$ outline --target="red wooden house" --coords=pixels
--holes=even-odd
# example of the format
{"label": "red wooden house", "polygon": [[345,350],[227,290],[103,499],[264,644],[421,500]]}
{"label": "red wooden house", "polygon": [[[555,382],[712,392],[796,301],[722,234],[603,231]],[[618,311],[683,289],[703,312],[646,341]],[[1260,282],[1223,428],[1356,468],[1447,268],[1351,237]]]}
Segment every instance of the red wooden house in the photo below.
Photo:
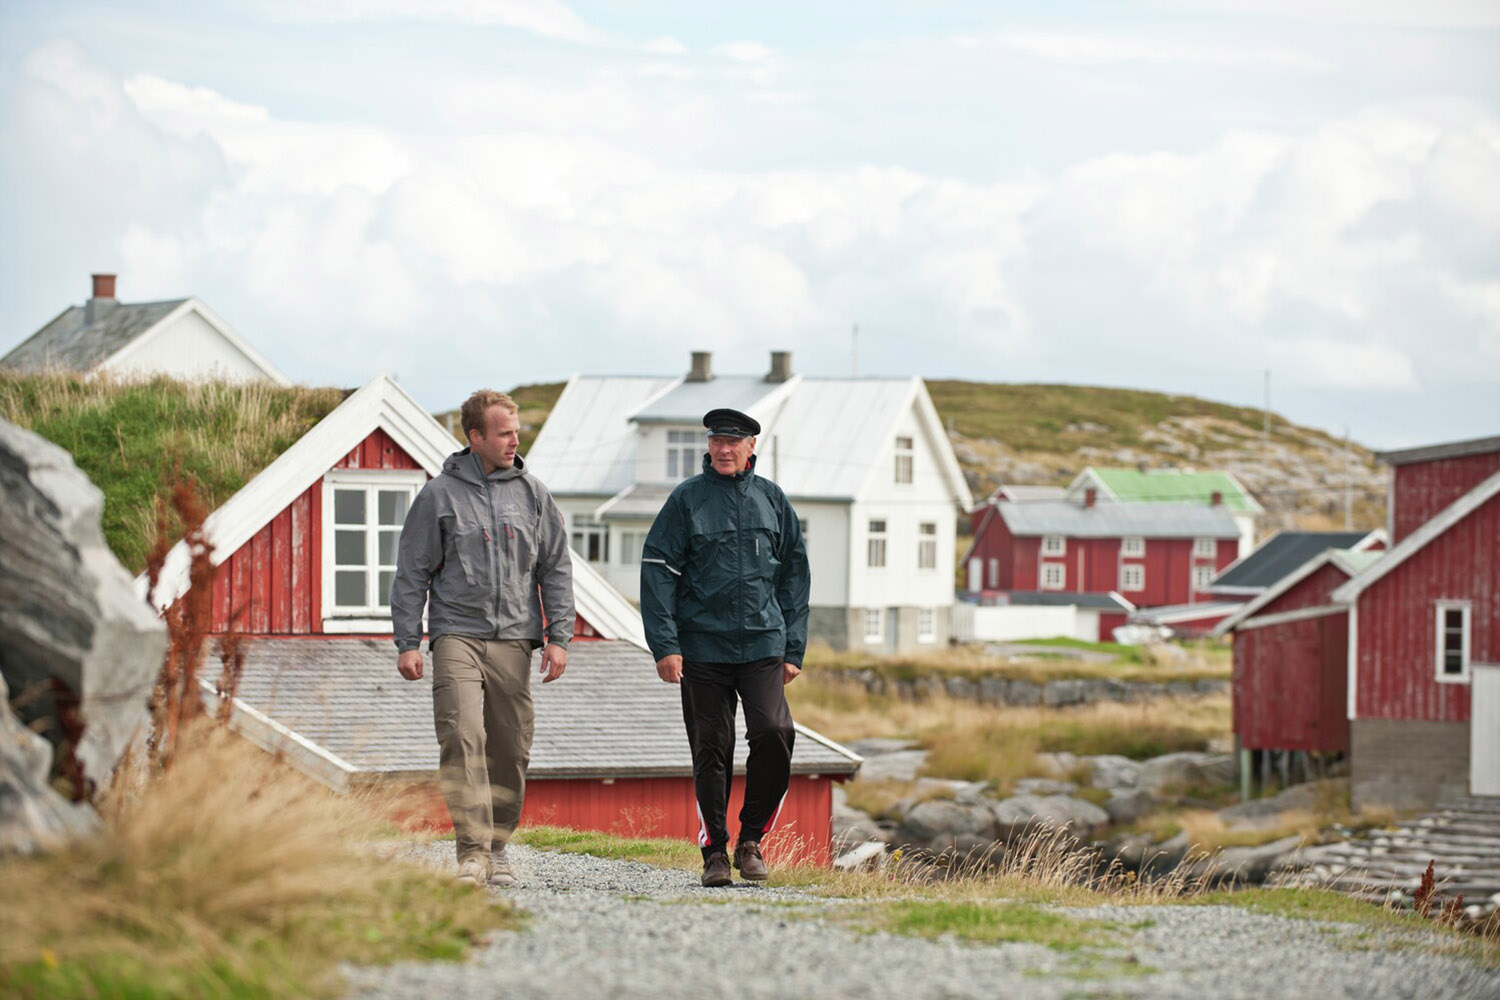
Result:
{"label": "red wooden house", "polygon": [[1093,593],[1116,592],[1137,607],[1197,603],[1211,600],[1209,589],[1214,576],[1237,557],[1241,531],[1230,512],[1221,505],[1099,501],[1095,492],[1087,489],[1080,499],[1028,501],[992,498],[972,512],[974,539],[964,559],[968,571],[967,588],[972,593],[1034,591]]}
{"label": "red wooden house", "polygon": [[[234,722],[243,734],[338,790],[370,782],[397,782],[425,787],[418,806],[435,825],[447,825],[447,814],[435,792],[437,746],[433,730],[430,681],[404,682],[396,673],[387,602],[400,527],[411,498],[459,445],[447,432],[392,380],[381,375],[353,394],[211,515],[204,526],[214,549],[213,628],[218,635],[237,630],[250,638],[245,668],[234,707]],[[537,720],[523,821],[654,836],[694,838],[698,830],[688,750],[676,688],[658,681],[637,611],[581,559],[573,560],[578,634],[564,679],[534,687]],[[858,770],[858,756],[799,726],[792,783],[777,826],[799,839],[813,858],[828,861],[831,844],[831,786]],[[188,551],[181,544],[170,553],[151,601],[164,608],[188,588]]]}
{"label": "red wooden house", "polygon": [[1324,548],[1239,608],[1216,628],[1216,634],[1233,634],[1233,726],[1239,748],[1253,753],[1299,751],[1306,753],[1343,754],[1349,750],[1349,728],[1347,716],[1347,606],[1333,601],[1332,592],[1382,556],[1379,551]]}
{"label": "red wooden house", "polygon": [[1350,722],[1352,795],[1356,804],[1378,802],[1405,808],[1427,807],[1442,799],[1465,794],[1500,795],[1500,436],[1387,453],[1380,457],[1392,466],[1390,517],[1391,550],[1383,558],[1333,592],[1333,599],[1349,605],[1349,628],[1347,716]]}

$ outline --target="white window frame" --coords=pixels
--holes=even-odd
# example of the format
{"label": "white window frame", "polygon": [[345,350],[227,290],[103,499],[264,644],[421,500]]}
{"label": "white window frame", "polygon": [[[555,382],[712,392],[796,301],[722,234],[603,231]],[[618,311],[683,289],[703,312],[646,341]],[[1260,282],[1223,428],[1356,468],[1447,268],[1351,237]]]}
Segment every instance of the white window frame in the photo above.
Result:
{"label": "white window frame", "polygon": [[1066,556],[1066,535],[1043,535],[1041,545],[1041,555],[1046,556]]}
{"label": "white window frame", "polygon": [[[581,515],[574,515],[569,526],[568,539],[571,551],[591,564],[606,565],[609,561],[609,526],[604,522],[586,518]],[[597,561],[589,559],[585,548],[580,548],[578,544],[581,539],[574,536],[585,536],[598,536],[600,543],[599,549],[600,557]]]}
{"label": "white window frame", "polygon": [[1217,539],[1210,537],[1196,537],[1194,541],[1193,558],[1214,558],[1217,554]]}
{"label": "white window frame", "polygon": [[1121,539],[1121,556],[1127,558],[1140,558],[1145,556],[1145,538],[1141,536],[1126,536]]}
{"label": "white window frame", "polygon": [[889,522],[887,518],[869,518],[867,524],[868,529],[867,540],[867,568],[884,568],[887,564],[887,545]]}
{"label": "white window frame", "polygon": [[[404,488],[408,493],[408,506],[429,479],[423,470],[336,470],[326,473],[322,482],[322,525],[321,605],[324,631],[380,631],[390,629],[389,591],[381,592],[379,581],[382,571],[394,572],[395,563],[379,564],[378,492]],[[359,489],[366,493],[366,594],[375,600],[360,606],[339,605],[336,600],[336,554],[335,491]]]}
{"label": "white window frame", "polygon": [[988,560],[988,589],[998,589],[1000,577],[1000,560],[996,557],[990,557]]}
{"label": "white window frame", "polygon": [[[1472,619],[1471,602],[1466,600],[1440,600],[1435,602],[1435,627],[1434,660],[1435,678],[1438,683],[1466,684],[1470,682],[1471,668]],[[1454,674],[1445,672],[1446,624],[1447,613],[1457,611],[1461,613],[1460,637],[1461,649],[1461,672]]]}
{"label": "white window frame", "polygon": [[1210,565],[1193,566],[1191,572],[1191,589],[1195,592],[1201,593],[1210,591],[1212,581],[1215,575],[1215,568]]}
{"label": "white window frame", "polygon": [[620,564],[633,566],[639,565],[642,551],[648,531],[639,529],[620,529],[619,534],[619,552]]}
{"label": "white window frame", "polygon": [[667,441],[664,459],[664,468],[667,481],[672,482],[684,480],[701,471],[701,456],[706,450],[701,443],[702,432],[679,429],[667,429]]}
{"label": "white window frame", "polygon": [[914,438],[910,435],[898,435],[895,440],[893,483],[907,485],[913,483],[914,459]]}
{"label": "white window frame", "polygon": [[1061,590],[1066,588],[1066,562],[1043,562],[1041,566],[1041,572],[1039,580],[1039,586],[1041,590]]}
{"label": "white window frame", "polygon": [[885,643],[884,608],[863,608],[863,640],[865,644],[874,644]]}
{"label": "white window frame", "polygon": [[932,571],[937,569],[937,522],[919,522],[918,531],[917,569],[922,570]]}
{"label": "white window frame", "polygon": [[1120,588],[1122,592],[1139,592],[1145,590],[1145,565],[1138,563],[1132,563],[1121,566],[1120,579]]}
{"label": "white window frame", "polygon": [[917,643],[931,644],[936,642],[936,609],[929,607],[918,608],[916,638]]}

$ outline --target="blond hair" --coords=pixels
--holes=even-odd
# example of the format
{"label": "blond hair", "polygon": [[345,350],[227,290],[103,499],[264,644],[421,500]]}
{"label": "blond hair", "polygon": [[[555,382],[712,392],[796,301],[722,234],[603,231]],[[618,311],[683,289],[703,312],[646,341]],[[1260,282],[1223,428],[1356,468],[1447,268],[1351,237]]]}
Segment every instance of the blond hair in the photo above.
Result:
{"label": "blond hair", "polygon": [[462,405],[460,410],[462,430],[466,439],[471,431],[478,431],[483,438],[486,429],[485,414],[489,408],[498,405],[513,413],[518,413],[518,406],[510,396],[490,389],[481,389],[474,392]]}

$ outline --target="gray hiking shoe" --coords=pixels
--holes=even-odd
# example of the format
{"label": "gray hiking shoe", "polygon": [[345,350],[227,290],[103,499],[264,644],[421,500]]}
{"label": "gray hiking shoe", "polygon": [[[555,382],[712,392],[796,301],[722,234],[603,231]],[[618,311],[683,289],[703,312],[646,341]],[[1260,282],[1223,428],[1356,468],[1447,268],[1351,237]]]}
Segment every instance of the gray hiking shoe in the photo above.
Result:
{"label": "gray hiking shoe", "polygon": [[492,853],[490,859],[489,884],[504,887],[514,886],[517,881],[509,861],[507,847],[503,845],[499,850]]}
{"label": "gray hiking shoe", "polygon": [[472,885],[478,887],[486,885],[489,874],[488,867],[484,858],[477,856],[466,859],[460,863],[455,879],[456,883]]}

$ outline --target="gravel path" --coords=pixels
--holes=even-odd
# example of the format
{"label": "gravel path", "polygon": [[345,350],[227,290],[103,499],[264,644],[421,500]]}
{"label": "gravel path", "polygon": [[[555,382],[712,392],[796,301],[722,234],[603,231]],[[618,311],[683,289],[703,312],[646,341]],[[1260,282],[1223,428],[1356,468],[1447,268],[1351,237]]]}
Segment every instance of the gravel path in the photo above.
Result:
{"label": "gravel path", "polygon": [[[1097,949],[1068,953],[1033,944],[981,945],[852,931],[838,921],[838,910],[851,904],[790,889],[744,886],[703,890],[692,873],[582,855],[535,851],[516,844],[510,850],[520,885],[495,892],[513,899],[529,916],[524,930],[500,933],[465,963],[408,963],[382,968],[345,968],[352,995],[369,1000],[428,997],[690,1000],[716,996],[810,1000],[981,998],[1149,997],[1153,1000],[1224,998],[1500,998],[1500,970],[1419,951],[1415,935],[1356,926],[1316,923],[1256,914],[1231,907],[1104,907],[1063,911],[1076,918],[1113,922],[1121,929]],[[451,841],[412,845],[403,855],[451,872]]]}

